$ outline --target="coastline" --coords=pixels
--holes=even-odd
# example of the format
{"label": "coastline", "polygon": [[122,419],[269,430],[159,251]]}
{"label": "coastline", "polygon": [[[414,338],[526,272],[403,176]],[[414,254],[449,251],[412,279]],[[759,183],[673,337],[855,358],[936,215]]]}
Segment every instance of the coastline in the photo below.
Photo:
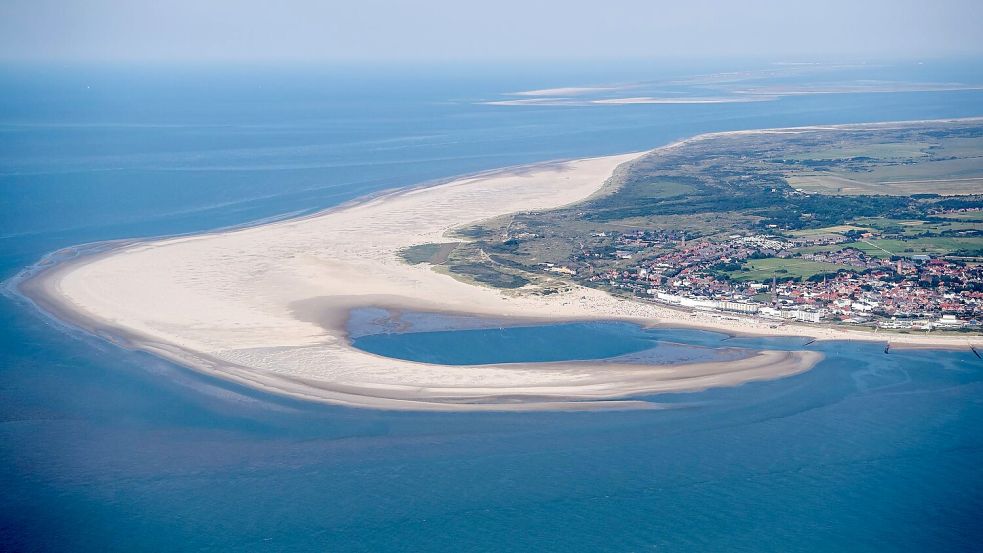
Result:
{"label": "coastline", "polygon": [[[263,390],[305,399],[358,407],[421,410],[495,410],[637,408],[658,406],[629,398],[646,393],[695,390],[787,376],[810,369],[823,357],[815,352],[761,352],[745,360],[670,366],[622,365],[581,362],[503,364],[450,367],[385,358],[352,348],[344,327],[350,309],[371,306],[505,318],[512,321],[622,320],[648,326],[687,327],[749,336],[804,336],[820,340],[890,341],[893,347],[968,348],[969,337],[879,334],[843,328],[786,324],[771,329],[765,321],[740,318],[729,320],[703,312],[689,313],[652,303],[633,302],[593,289],[571,286],[571,290],[545,298],[475,286],[432,271],[428,265],[410,266],[396,255],[407,246],[443,240],[446,233],[467,223],[518,211],[548,209],[574,203],[598,192],[614,171],[644,154],[635,153],[504,169],[368,197],[301,217],[199,234],[148,240],[123,240],[52,263],[16,280],[13,286],[45,313],[126,347],[146,351],[205,373]],[[702,134],[668,145],[661,150],[719,135],[806,131],[829,126]],[[917,123],[873,123],[877,126]]]}

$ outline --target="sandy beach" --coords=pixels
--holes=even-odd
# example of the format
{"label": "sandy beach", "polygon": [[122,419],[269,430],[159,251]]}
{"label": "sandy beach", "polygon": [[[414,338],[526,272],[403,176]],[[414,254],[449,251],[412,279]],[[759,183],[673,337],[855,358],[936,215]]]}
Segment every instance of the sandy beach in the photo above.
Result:
{"label": "sandy beach", "polygon": [[369,306],[492,316],[522,322],[590,319],[627,320],[647,325],[690,326],[741,334],[809,336],[818,339],[890,340],[896,346],[966,347],[966,338],[925,335],[887,336],[830,327],[786,325],[774,327],[757,319],[725,318],[705,312],[685,313],[659,305],[616,298],[598,290],[576,287],[557,295],[542,296],[471,285],[435,271],[427,264],[409,265],[402,261],[398,252],[412,245],[446,241],[448,231],[469,223],[514,212],[547,209],[577,202],[596,192],[619,167],[643,155],[636,153],[522,167],[458,179],[441,185],[396,192],[305,217],[236,230],[130,243],[51,266],[20,283],[20,290],[47,312],[78,326],[112,337],[126,347],[144,350],[222,378],[273,392],[312,400],[353,406],[395,409],[482,410],[620,408],[654,407],[651,403],[630,400],[633,395],[666,391],[694,390],[786,376],[810,369],[822,358],[816,351],[762,352],[739,361],[666,366],[576,362],[454,366],[434,365],[380,357],[351,347],[344,326],[351,308]]}

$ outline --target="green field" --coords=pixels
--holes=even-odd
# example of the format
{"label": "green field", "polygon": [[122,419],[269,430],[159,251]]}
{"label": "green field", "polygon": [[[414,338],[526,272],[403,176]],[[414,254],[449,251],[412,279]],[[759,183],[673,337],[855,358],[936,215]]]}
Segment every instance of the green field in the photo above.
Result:
{"label": "green field", "polygon": [[856,242],[850,246],[864,251],[870,256],[883,258],[892,255],[908,256],[921,254],[932,255],[979,255],[983,250],[983,238],[979,237],[963,238],[936,237],[900,240],[887,239]]}
{"label": "green field", "polygon": [[[928,193],[955,195],[974,195],[983,191],[983,138],[956,130],[943,137],[922,134],[916,139],[901,132],[887,142],[872,142],[869,137],[840,135],[834,146],[821,146],[817,144],[810,148],[797,148],[782,157],[787,168],[785,175],[790,186],[811,193],[853,195],[894,195],[899,196]],[[890,139],[893,133],[885,130],[884,139]]]}
{"label": "green field", "polygon": [[640,197],[649,198],[670,198],[689,194],[695,191],[695,187],[680,182],[668,179],[653,179],[655,180],[637,183],[633,189],[633,193]]}
{"label": "green field", "polygon": [[970,212],[952,213],[937,215],[940,218],[964,221],[976,221],[983,222],[983,211],[968,211]]}
{"label": "green field", "polygon": [[850,267],[843,265],[792,258],[784,259],[778,258],[761,259],[749,260],[743,267],[749,270],[732,271],[728,273],[733,280],[766,282],[774,277],[780,278],[795,277],[806,279],[812,275],[826,273],[833,273],[843,269],[851,269]]}
{"label": "green field", "polygon": [[867,232],[873,230],[866,226],[858,226],[854,224],[846,224],[844,225],[840,225],[811,229],[806,229],[791,231],[789,234],[793,236],[801,237],[805,237],[829,234],[842,234],[852,230]]}
{"label": "green field", "polygon": [[874,239],[866,241],[858,241],[847,245],[843,244],[802,248],[795,250],[804,254],[825,251],[834,251],[847,247],[853,248],[863,251],[870,257],[887,258],[893,255],[908,257],[915,255],[924,255],[945,256],[949,255],[964,256],[983,256],[983,237],[954,238],[950,237],[930,237],[906,240],[894,239]]}
{"label": "green field", "polygon": [[[968,177],[948,178],[939,176],[940,170],[922,166],[922,172],[928,175],[924,178],[905,178],[894,168],[885,169],[875,168],[863,173],[841,172],[833,171],[821,173],[813,173],[804,171],[787,175],[789,186],[810,193],[840,195],[883,195],[904,196],[916,194],[933,193],[948,195],[969,195],[978,194],[983,187],[983,168],[976,167],[976,174]],[[914,177],[914,170],[905,176]]]}
{"label": "green field", "polygon": [[916,157],[923,157],[929,155],[926,151],[932,144],[925,142],[900,142],[896,143],[870,144],[860,144],[810,151],[788,156],[789,159],[806,160],[840,160],[861,157],[865,157],[882,160],[906,159]]}
{"label": "green field", "polygon": [[905,237],[916,237],[926,233],[939,234],[947,232],[972,231],[983,230],[983,225],[977,222],[967,221],[943,221],[939,222],[904,219],[876,218],[859,218],[852,222],[856,225],[869,228],[889,234],[899,234]]}

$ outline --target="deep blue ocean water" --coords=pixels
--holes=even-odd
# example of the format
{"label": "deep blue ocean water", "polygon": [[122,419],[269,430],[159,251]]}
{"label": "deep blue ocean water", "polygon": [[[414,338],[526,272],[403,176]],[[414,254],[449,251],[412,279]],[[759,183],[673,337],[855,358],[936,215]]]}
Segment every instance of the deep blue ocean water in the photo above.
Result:
{"label": "deep blue ocean water", "polygon": [[[969,352],[883,350],[878,344],[812,344],[828,358],[811,372],[777,381],[653,398],[678,408],[645,412],[449,414],[384,412],[307,404],[222,383],[140,353],[128,352],[87,336],[63,332],[16,300],[3,296],[0,306],[0,550],[23,551],[949,551],[979,550],[983,512],[983,363]],[[747,67],[719,64],[694,67],[625,64],[616,66],[247,68],[9,67],[0,70],[0,277],[7,278],[53,249],[97,240],[190,232],[315,211],[378,190],[513,164],[646,149],[704,131],[780,126],[983,115],[983,91],[822,94],[743,104],[564,107],[512,107],[477,105],[514,90],[659,79]],[[837,78],[982,83],[983,63],[963,61],[855,69]],[[724,338],[714,333],[666,330],[662,341],[713,349]],[[725,347],[802,347],[802,339],[725,341]],[[604,332],[576,331],[585,357],[611,341]],[[446,350],[480,354],[464,334],[440,334]],[[510,356],[541,356],[536,340],[510,339]]]}

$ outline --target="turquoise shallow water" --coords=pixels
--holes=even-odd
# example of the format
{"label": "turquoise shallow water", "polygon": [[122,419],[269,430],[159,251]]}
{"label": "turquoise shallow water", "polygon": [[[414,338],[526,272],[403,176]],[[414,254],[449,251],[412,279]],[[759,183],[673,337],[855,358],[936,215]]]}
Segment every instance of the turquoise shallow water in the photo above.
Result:
{"label": "turquoise shallow water", "polygon": [[[983,508],[983,363],[969,352],[883,350],[879,344],[811,344],[828,356],[816,369],[792,378],[696,393],[653,397],[678,408],[647,412],[448,414],[383,412],[313,405],[247,390],[84,336],[60,331],[12,298],[3,297],[0,308],[0,550],[25,551],[722,551],[964,551],[978,549]],[[805,124],[983,115],[983,93],[969,92],[825,95],[751,104],[598,108],[497,108],[470,103],[508,91],[636,78],[660,68],[572,68],[516,71],[434,68],[368,73],[350,69],[185,71],[90,68],[7,68],[0,75],[0,274],[6,277],[56,248],[89,241],[209,229],[289,213],[309,212],[379,189],[505,165],[648,148],[701,131]],[[669,330],[641,337],[635,327],[539,329],[578,341],[566,354],[600,358],[614,341],[625,354],[644,343],[702,353],[719,348],[799,348],[805,340],[728,339],[717,333]],[[556,354],[533,336],[448,334],[434,326],[425,345],[404,334],[396,345],[423,354],[491,359]],[[978,63],[878,70],[909,79],[983,81]]]}

